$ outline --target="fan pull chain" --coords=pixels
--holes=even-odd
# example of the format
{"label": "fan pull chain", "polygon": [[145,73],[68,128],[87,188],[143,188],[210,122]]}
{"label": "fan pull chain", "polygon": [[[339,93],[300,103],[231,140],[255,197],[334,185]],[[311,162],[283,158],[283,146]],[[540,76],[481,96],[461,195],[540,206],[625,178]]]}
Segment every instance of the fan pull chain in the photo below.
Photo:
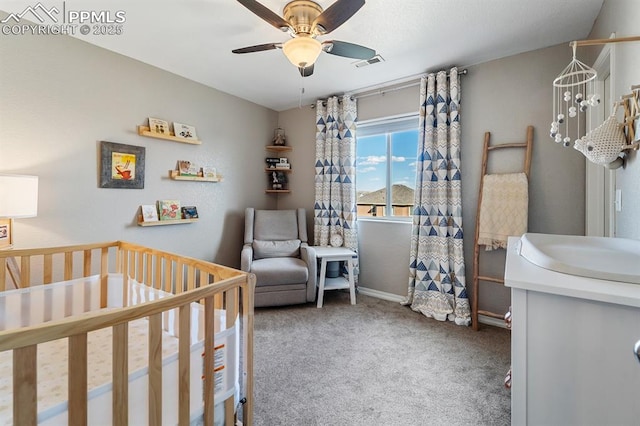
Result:
{"label": "fan pull chain", "polygon": [[298,108],[301,109],[302,107],[302,98],[305,91],[304,87],[301,87],[300,91],[299,100],[299,104]]}

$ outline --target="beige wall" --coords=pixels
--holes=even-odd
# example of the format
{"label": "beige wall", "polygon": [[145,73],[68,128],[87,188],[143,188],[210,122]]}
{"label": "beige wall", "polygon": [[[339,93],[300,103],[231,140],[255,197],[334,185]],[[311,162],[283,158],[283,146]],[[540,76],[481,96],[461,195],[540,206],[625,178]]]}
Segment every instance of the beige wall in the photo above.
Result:
{"label": "beige wall", "polygon": [[[40,177],[39,210],[37,218],[16,220],[16,245],[20,247],[55,245],[122,239],[238,267],[242,240],[244,209],[248,206],[275,208],[275,200],[265,194],[264,147],[270,140],[277,122],[276,112],[111,52],[65,36],[2,36],[0,40],[0,85],[0,173],[36,174]],[[146,173],[144,190],[98,188],[99,141],[108,141],[146,147]],[[178,199],[184,204],[198,206],[200,222],[188,225],[142,228],[135,224],[138,207],[142,204],[152,204],[159,199]],[[203,144],[198,146],[141,137],[136,134],[136,127],[150,116],[194,125]],[[224,176],[224,183],[172,182],[166,177],[179,159],[214,165]]]}
{"label": "beige wall", "polygon": [[[622,237],[640,239],[640,183],[640,162],[636,151],[631,151],[626,167],[616,170],[616,187],[622,191],[622,211],[616,215],[616,235]],[[640,35],[640,3],[636,0],[606,0],[591,32],[589,38],[608,38],[613,32],[617,37],[636,36]],[[630,93],[630,86],[640,84],[640,42],[613,44],[613,68],[615,73],[613,92],[614,98],[618,99],[621,95]],[[585,52],[592,53],[592,63],[601,48],[584,48]],[[618,118],[621,119],[621,113]]]}
{"label": "beige wall", "polygon": [[[551,117],[551,82],[569,60],[566,44],[505,58],[469,67],[469,74],[462,77],[461,101],[462,134],[463,215],[467,272],[467,287],[471,288],[473,241],[484,132],[491,131],[493,144],[524,140],[527,124],[535,127],[530,198],[530,232],[584,234],[584,159],[576,150],[561,148],[547,136]],[[411,224],[404,222],[361,221],[359,225],[360,241],[360,286],[400,296],[405,296],[408,280],[409,247]],[[414,112],[418,107],[419,99],[418,86],[362,98],[358,101],[359,121]],[[315,113],[309,107],[281,112],[278,121],[287,131],[288,139],[304,164],[314,164],[314,128],[305,123],[313,123]],[[505,312],[509,305],[509,290],[495,286],[483,288],[480,304],[481,308]],[[310,173],[303,176],[304,186],[280,201],[278,205],[313,207],[313,177]],[[494,159],[490,166],[495,173],[521,170],[523,157],[514,154]],[[483,255],[483,265],[487,265],[487,273],[502,274],[504,250]]]}

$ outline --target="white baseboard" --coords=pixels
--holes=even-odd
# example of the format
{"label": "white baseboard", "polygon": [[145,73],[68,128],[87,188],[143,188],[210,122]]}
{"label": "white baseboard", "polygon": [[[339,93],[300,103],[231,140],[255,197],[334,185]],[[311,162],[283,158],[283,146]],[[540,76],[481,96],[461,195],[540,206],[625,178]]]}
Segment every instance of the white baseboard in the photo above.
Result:
{"label": "white baseboard", "polygon": [[479,323],[502,328],[507,328],[504,320],[491,317],[483,315],[479,315],[478,318]]}
{"label": "white baseboard", "polygon": [[[404,300],[406,296],[402,296],[369,288],[358,286],[358,292],[364,295],[384,300],[400,303]],[[504,320],[499,319],[483,315],[479,315],[479,323],[502,328],[507,328]]]}
{"label": "white baseboard", "polygon": [[402,296],[390,293],[368,288],[360,286],[357,287],[359,293],[376,298],[394,302],[401,303],[406,296]]}

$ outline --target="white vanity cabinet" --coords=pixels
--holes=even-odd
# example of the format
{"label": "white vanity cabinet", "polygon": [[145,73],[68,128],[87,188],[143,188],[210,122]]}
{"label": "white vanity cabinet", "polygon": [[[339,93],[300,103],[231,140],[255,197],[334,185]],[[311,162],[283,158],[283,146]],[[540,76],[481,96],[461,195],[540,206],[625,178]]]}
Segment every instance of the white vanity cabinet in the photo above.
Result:
{"label": "white vanity cabinet", "polygon": [[517,253],[518,238],[510,238],[505,273],[505,285],[512,288],[512,425],[640,425],[640,363],[633,348],[640,339],[640,285],[600,280],[559,273],[535,266]]}

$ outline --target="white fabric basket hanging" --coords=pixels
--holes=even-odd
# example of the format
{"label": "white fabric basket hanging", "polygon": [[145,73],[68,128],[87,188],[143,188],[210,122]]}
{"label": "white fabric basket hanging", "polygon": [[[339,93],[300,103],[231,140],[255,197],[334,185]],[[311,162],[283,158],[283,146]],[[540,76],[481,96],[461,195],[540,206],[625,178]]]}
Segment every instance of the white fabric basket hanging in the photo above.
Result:
{"label": "white fabric basket hanging", "polygon": [[626,144],[626,140],[623,128],[624,126],[618,122],[615,116],[619,105],[616,103],[615,107],[611,115],[601,124],[580,139],[575,141],[574,148],[584,154],[587,159],[596,164],[605,166],[616,160]]}

